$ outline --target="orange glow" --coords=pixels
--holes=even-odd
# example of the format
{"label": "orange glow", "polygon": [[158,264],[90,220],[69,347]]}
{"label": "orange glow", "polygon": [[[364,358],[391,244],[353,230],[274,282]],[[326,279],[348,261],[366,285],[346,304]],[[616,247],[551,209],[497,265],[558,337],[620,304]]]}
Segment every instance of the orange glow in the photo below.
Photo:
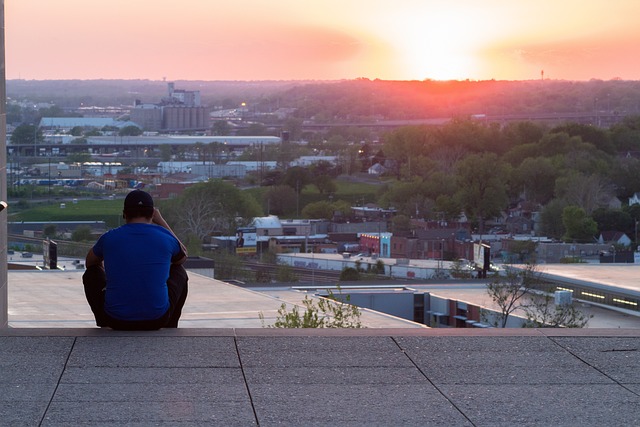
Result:
{"label": "orange glow", "polygon": [[11,0],[5,2],[6,70],[8,79],[89,79],[100,78],[198,80],[337,79],[363,77],[400,80],[417,79],[538,79],[543,68],[548,78],[584,80],[592,78],[607,79],[617,77],[636,80],[640,78],[640,31],[635,21],[640,14],[640,2],[629,0],[521,0],[508,2],[503,0],[397,0],[330,0],[301,2],[297,0],[240,0],[233,2],[193,0],[111,0]]}

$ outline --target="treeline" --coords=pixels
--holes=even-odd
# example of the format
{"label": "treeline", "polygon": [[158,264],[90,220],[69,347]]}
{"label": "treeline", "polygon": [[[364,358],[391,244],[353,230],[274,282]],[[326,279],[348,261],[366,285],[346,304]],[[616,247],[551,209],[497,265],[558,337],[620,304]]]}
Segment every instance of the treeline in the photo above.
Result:
{"label": "treeline", "polygon": [[628,206],[628,199],[640,190],[640,117],[626,117],[622,123],[607,129],[578,124],[567,124],[550,128],[530,122],[511,123],[505,126],[487,125],[469,120],[456,120],[443,127],[406,127],[395,130],[384,137],[384,164],[394,180],[389,183],[379,200],[382,205],[396,207],[404,217],[451,220],[457,219],[462,211],[474,223],[478,231],[483,231],[486,221],[507,213],[511,209],[527,213],[540,212],[542,234],[567,241],[590,242],[601,231],[623,231],[633,238],[636,220],[640,219],[640,205]]}
{"label": "treeline", "polygon": [[[406,119],[467,116],[473,114],[550,113],[589,112],[597,111],[623,115],[640,114],[640,81],[594,80],[583,82],[551,80],[511,81],[394,81],[358,79],[341,81],[258,81],[254,82],[232,81],[176,81],[176,88],[200,91],[203,104],[215,108],[237,108],[244,102],[251,114],[270,114],[284,108],[293,110],[294,118],[332,123],[339,122],[349,123],[387,119]],[[34,102],[52,102],[65,109],[91,105],[106,106],[133,105],[135,98],[148,102],[158,102],[167,92],[167,81],[133,80],[79,80],[41,81],[7,80],[7,95],[10,99],[18,101],[27,99]]]}

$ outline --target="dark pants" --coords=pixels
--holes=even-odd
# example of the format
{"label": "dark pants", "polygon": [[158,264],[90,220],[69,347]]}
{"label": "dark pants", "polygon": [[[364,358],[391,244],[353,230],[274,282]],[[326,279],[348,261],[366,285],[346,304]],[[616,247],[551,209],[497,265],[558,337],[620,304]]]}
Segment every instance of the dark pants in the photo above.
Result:
{"label": "dark pants", "polygon": [[176,328],[186,300],[188,291],[188,277],[184,268],[180,265],[172,265],[167,283],[170,307],[166,313],[158,319],[135,321],[128,321],[111,318],[104,310],[105,299],[106,277],[103,267],[96,265],[87,268],[83,276],[83,281],[86,298],[95,317],[97,326],[101,327],[105,326],[120,330],[156,330],[162,328]]}

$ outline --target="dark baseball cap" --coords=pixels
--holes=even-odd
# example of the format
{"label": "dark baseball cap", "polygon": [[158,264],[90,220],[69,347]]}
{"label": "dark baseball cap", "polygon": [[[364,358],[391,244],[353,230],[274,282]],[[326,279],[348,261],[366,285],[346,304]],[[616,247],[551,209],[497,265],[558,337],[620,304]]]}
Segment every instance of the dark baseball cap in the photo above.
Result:
{"label": "dark baseball cap", "polygon": [[144,191],[140,190],[132,190],[126,197],[124,201],[124,208],[141,207],[149,207],[153,208],[154,206],[153,200],[150,194]]}

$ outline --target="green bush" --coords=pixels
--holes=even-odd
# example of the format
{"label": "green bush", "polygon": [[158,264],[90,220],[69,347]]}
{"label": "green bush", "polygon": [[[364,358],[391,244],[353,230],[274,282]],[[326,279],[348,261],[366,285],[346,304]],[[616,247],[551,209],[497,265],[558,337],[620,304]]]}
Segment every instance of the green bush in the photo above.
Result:
{"label": "green bush", "polygon": [[89,241],[93,239],[91,227],[87,225],[81,225],[83,226],[78,226],[72,233],[71,237],[73,241],[78,242],[85,241]]}
{"label": "green bush", "polygon": [[276,280],[279,282],[297,282],[298,278],[291,267],[292,266],[282,264],[277,266],[276,273]]}
{"label": "green bush", "polygon": [[360,274],[358,270],[354,268],[350,267],[345,267],[342,271],[340,275],[340,281],[358,281],[360,278]]}
{"label": "green bush", "polygon": [[300,313],[299,307],[294,305],[290,312],[288,311],[286,303],[282,304],[278,311],[275,323],[269,326],[265,326],[265,320],[264,315],[261,311],[259,315],[264,327],[281,328],[362,328],[360,319],[361,313],[358,307],[353,305],[349,304],[350,299],[349,294],[342,299],[342,293],[338,299],[330,289],[329,294],[326,298],[320,299],[317,303],[306,294],[302,304],[305,310],[304,313]]}

